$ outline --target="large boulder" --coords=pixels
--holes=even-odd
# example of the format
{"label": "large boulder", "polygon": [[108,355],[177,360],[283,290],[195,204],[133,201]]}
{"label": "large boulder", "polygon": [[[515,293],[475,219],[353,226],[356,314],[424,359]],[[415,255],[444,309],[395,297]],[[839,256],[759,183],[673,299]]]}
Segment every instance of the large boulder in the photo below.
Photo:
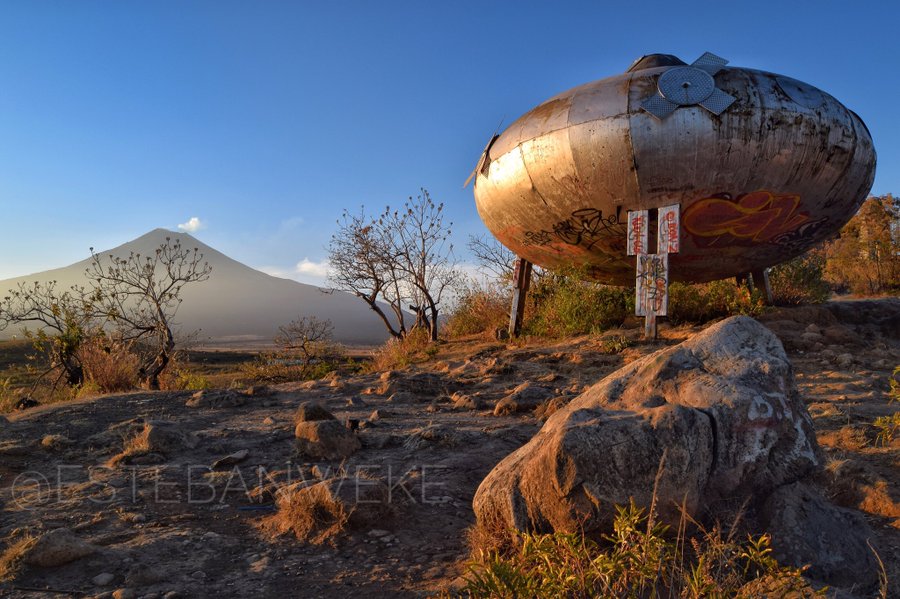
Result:
{"label": "large boulder", "polygon": [[660,519],[677,525],[681,504],[690,516],[697,516],[714,502],[764,496],[778,487],[802,479],[822,462],[808,413],[795,388],[791,366],[776,335],[750,317],[733,317],[714,325],[689,340],[636,361],[615,372],[554,413],[533,439],[499,463],[481,484],[473,502],[480,523],[509,530],[607,530],[619,504],[651,505],[655,491]]}

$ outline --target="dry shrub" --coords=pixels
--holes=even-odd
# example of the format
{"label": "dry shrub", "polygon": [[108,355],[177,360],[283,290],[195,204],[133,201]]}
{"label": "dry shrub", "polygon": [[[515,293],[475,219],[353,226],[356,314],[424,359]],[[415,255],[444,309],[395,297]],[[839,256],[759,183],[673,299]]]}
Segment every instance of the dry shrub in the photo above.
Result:
{"label": "dry shrub", "polygon": [[509,318],[510,292],[497,284],[485,285],[469,282],[457,292],[457,302],[445,325],[445,331],[450,338],[458,338],[479,333],[492,339],[496,330],[505,326]]}
{"label": "dry shrub", "polygon": [[36,537],[29,533],[25,533],[18,531],[14,531],[7,539],[7,545],[5,550],[0,555],[0,583],[14,580],[17,576],[20,570],[22,562],[25,557],[37,541]]}
{"label": "dry shrub", "polygon": [[511,555],[516,548],[517,532],[508,528],[503,518],[496,512],[491,511],[484,517],[477,518],[475,523],[466,530],[466,543],[475,562],[482,561],[484,557],[492,554],[501,555]]}
{"label": "dry shrub", "polygon": [[415,328],[402,338],[392,338],[375,351],[370,367],[373,372],[385,371],[404,367],[414,363],[428,360],[436,353],[437,347],[431,343],[428,331],[423,328]]}
{"label": "dry shrub", "polygon": [[148,433],[146,426],[144,429],[124,438],[123,445],[123,450],[108,460],[107,467],[115,467],[121,464],[128,464],[133,458],[149,454],[150,452],[150,445]]}
{"label": "dry shrub", "polygon": [[342,533],[347,527],[349,516],[346,506],[332,495],[327,486],[320,484],[313,484],[302,482],[280,491],[277,501],[278,512],[265,521],[264,528],[275,534],[283,534],[292,533],[299,539],[316,544],[322,544]]}
{"label": "dry shrub", "polygon": [[132,344],[103,335],[98,335],[87,340],[79,347],[79,355],[85,376],[85,383],[84,388],[103,393],[107,393],[130,390],[136,387],[138,382],[139,358],[132,350]]}
{"label": "dry shrub", "polygon": [[7,377],[8,378],[0,378],[0,413],[10,412],[14,411],[18,402],[21,398],[21,393],[16,392],[13,388],[11,378]]}
{"label": "dry shrub", "polygon": [[361,471],[355,476],[341,476],[318,482],[299,482],[279,491],[276,498],[277,512],[260,523],[261,529],[273,535],[292,534],[299,539],[315,544],[334,543],[341,534],[348,530],[362,528],[383,522],[388,513],[388,490],[382,481],[371,478]]}

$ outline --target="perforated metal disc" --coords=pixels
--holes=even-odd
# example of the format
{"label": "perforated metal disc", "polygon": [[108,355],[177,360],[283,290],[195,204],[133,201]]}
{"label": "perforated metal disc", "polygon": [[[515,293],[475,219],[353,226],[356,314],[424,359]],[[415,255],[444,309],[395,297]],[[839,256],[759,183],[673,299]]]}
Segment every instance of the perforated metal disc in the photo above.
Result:
{"label": "perforated metal disc", "polygon": [[674,67],[664,72],[658,80],[658,88],[661,95],[669,101],[682,106],[698,104],[710,96],[716,87],[713,77],[705,71],[694,67],[686,66],[684,67]]}

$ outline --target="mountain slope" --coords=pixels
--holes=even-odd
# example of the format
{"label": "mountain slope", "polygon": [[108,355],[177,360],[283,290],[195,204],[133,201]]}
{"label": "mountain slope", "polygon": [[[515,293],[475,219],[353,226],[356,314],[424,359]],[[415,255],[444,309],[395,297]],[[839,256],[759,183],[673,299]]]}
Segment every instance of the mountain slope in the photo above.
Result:
{"label": "mountain slope", "polygon": [[[270,342],[279,327],[300,316],[312,316],[333,321],[335,341],[353,344],[374,344],[383,342],[387,336],[384,326],[375,313],[356,297],[340,291],[326,291],[314,286],[274,277],[249,267],[204,244],[188,234],[156,229],[138,238],[113,249],[97,252],[101,256],[128,256],[130,252],[146,255],[151,253],[169,238],[180,240],[183,247],[190,249],[197,247],[212,267],[209,280],[186,285],[182,292],[183,301],[175,319],[184,333],[200,329],[200,341],[237,343]],[[89,258],[66,267],[0,281],[0,297],[22,282],[56,280],[61,289],[76,284],[86,284],[85,271],[90,262]],[[0,333],[0,337],[17,333],[12,328]]]}

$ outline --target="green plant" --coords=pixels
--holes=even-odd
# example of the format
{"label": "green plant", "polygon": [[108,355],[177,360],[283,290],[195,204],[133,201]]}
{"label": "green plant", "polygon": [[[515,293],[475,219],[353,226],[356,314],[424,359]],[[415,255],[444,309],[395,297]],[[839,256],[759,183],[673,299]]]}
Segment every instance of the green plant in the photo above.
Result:
{"label": "green plant", "polygon": [[699,324],[713,319],[736,315],[758,316],[765,309],[761,293],[757,291],[752,292],[746,288],[731,281],[722,280],[708,283],[691,285],[682,283],[672,283],[669,288],[669,298],[668,317],[670,321],[676,324],[692,323]]}
{"label": "green plant", "polygon": [[889,416],[883,416],[876,418],[873,422],[876,432],[875,445],[885,447],[891,444],[893,440],[900,430],[900,410]]}
{"label": "green plant", "polygon": [[583,269],[568,269],[545,274],[538,282],[530,295],[530,304],[527,308],[524,329],[524,333],[544,337],[561,337],[580,334],[595,333],[621,325],[633,309],[633,292],[624,288],[601,285],[587,280],[588,274]]}
{"label": "green plant", "polygon": [[889,402],[900,401],[900,364],[893,371],[890,381]]}
{"label": "green plant", "polygon": [[[682,525],[675,539],[670,539],[666,527],[656,522],[644,510],[632,504],[618,507],[612,533],[595,541],[582,534],[559,532],[549,534],[521,533],[516,535],[516,547],[508,551],[480,550],[469,564],[464,592],[472,597],[683,597],[690,598],[744,596],[786,596],[806,597],[823,594],[810,590],[802,576],[803,569],[783,567],[772,557],[769,535],[751,536],[741,543],[717,527],[687,539]],[[753,593],[745,593],[751,584]]]}
{"label": "green plant", "polygon": [[824,280],[825,258],[824,253],[820,250],[813,250],[772,268],[769,272],[769,277],[775,303],[781,305],[817,304],[826,301],[831,295],[830,285]]}
{"label": "green plant", "polygon": [[179,371],[176,376],[175,385],[177,389],[195,391],[209,389],[212,385],[208,378],[200,374],[187,371]]}
{"label": "green plant", "polygon": [[601,340],[601,352],[608,354],[616,354],[620,353],[631,345],[631,342],[623,335],[615,335]]}
{"label": "green plant", "polygon": [[239,380],[243,383],[263,382],[274,383],[317,379],[336,369],[338,365],[337,361],[327,360],[319,360],[309,363],[289,353],[277,352],[266,352],[258,355],[254,360],[243,363],[239,366]]}

